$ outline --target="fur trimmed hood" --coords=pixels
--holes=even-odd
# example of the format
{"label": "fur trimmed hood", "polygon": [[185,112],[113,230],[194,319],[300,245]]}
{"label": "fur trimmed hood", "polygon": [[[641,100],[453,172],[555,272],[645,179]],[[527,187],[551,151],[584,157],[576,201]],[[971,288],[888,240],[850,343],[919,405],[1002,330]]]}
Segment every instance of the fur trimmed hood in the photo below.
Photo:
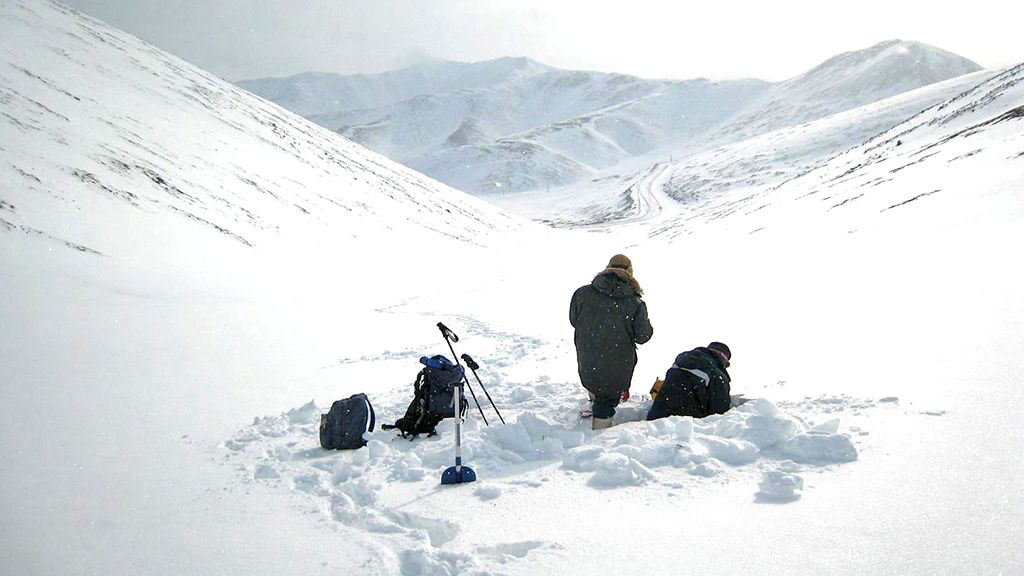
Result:
{"label": "fur trimmed hood", "polygon": [[[628,271],[621,268],[609,267],[595,275],[593,283],[599,290],[612,296],[623,297],[633,295],[628,293],[621,293],[617,290],[603,290],[601,285],[606,283],[607,279],[613,281],[616,279],[623,281],[638,297],[643,297],[643,290],[636,279]],[[604,277],[615,277],[605,279]]]}

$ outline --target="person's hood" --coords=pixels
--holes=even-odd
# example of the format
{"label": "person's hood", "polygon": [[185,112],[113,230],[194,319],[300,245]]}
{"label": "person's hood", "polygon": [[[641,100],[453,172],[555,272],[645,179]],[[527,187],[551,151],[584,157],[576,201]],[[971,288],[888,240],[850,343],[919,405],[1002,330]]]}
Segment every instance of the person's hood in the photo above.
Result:
{"label": "person's hood", "polygon": [[727,374],[727,366],[725,366],[719,353],[706,347],[699,347],[693,350],[694,352],[699,353],[711,359],[721,370]]}
{"label": "person's hood", "polygon": [[614,269],[608,269],[598,274],[591,283],[594,288],[603,294],[616,298],[622,298],[636,296],[637,292],[630,281],[628,275],[625,271]]}

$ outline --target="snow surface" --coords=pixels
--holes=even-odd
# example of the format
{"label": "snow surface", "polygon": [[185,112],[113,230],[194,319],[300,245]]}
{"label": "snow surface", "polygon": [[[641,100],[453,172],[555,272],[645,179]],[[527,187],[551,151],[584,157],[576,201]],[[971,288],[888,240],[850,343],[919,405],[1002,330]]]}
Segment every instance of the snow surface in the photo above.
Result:
{"label": "snow surface", "polygon": [[[775,149],[763,163],[785,173],[733,181],[717,168],[700,195],[687,195],[690,155],[604,178],[589,197],[528,195],[500,200],[521,213],[557,220],[562,229],[541,227],[411,172],[107,26],[53,3],[0,3],[0,383],[0,572],[15,574],[670,574],[1015,574],[1024,571],[1023,435],[1017,419],[1024,406],[1024,295],[1016,254],[1022,244],[1024,67],[981,73],[974,84],[934,88],[946,101],[916,115],[898,99],[726,148],[735,157]],[[464,430],[464,457],[480,479],[471,485],[440,486],[440,474],[453,460],[452,421],[441,423],[438,436],[410,441],[376,430],[363,450],[329,453],[318,448],[316,423],[333,400],[366,391],[384,423],[404,412],[421,354],[450,353],[435,326],[441,320],[454,330],[507,424],[501,425],[473,379],[491,426],[472,407]],[[619,250],[632,258],[656,332],[641,349],[630,401],[619,408],[614,428],[595,433],[576,415],[583,403],[566,309],[569,296]],[[734,393],[749,399],[721,416],[644,421],[647,389],[679,352],[712,340],[726,341],[734,351]],[[877,135],[826,136],[862,124],[880,127]]]}

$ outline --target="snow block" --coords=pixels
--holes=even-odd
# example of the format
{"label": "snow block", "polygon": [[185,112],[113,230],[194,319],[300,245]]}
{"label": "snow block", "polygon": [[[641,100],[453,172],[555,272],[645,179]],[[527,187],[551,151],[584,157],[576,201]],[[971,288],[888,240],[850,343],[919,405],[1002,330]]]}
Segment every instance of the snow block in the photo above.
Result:
{"label": "snow block", "polygon": [[719,473],[719,469],[710,462],[705,462],[703,463],[695,464],[688,470],[691,475],[709,478],[716,477]]}
{"label": "snow block", "polygon": [[369,460],[378,460],[383,458],[392,451],[387,444],[379,440],[373,439],[368,441],[366,446],[368,454]]}
{"label": "snow block", "polygon": [[718,429],[721,435],[729,437],[737,436],[753,444],[763,450],[787,441],[795,435],[800,430],[801,426],[797,421],[786,415],[770,402],[763,399],[758,399],[741,406],[740,411],[751,414],[726,434],[722,429],[735,423],[723,419],[719,424]]}
{"label": "snow block", "polygon": [[529,434],[526,429],[522,424],[517,423],[510,425],[490,428],[484,431],[484,435],[486,439],[502,449],[517,453],[524,456],[530,454],[533,448],[533,442]]}
{"label": "snow block", "polygon": [[592,486],[602,488],[612,488],[643,484],[646,480],[655,478],[654,473],[638,462],[622,454],[616,453],[608,453],[598,459],[596,471],[588,483]]}
{"label": "snow block", "polygon": [[305,425],[317,423],[320,415],[320,410],[312,399],[310,402],[298,408],[293,409],[284,414],[289,424]]}
{"label": "snow block", "polygon": [[463,553],[451,552],[431,547],[422,546],[405,550],[401,553],[401,575],[424,575],[453,576],[457,574],[463,574],[470,573],[477,567],[477,563],[473,556]]}
{"label": "snow block", "polygon": [[781,447],[781,452],[796,463],[813,463],[822,464],[851,462],[857,460],[858,453],[849,436],[842,434],[831,434],[815,430],[811,430],[798,434]]}
{"label": "snow block", "polygon": [[679,446],[673,442],[662,442],[664,443],[650,444],[642,448],[638,460],[644,465],[650,467],[657,467],[667,465],[674,462],[677,454],[680,450]]}
{"label": "snow block", "polygon": [[482,455],[494,457],[505,461],[520,462],[561,458],[565,453],[566,447],[580,445],[584,441],[582,433],[567,431],[531,413],[527,412],[519,416],[516,422],[499,426],[491,426],[480,431],[480,437],[482,441],[478,443]]}
{"label": "snow block", "polygon": [[737,466],[751,463],[759,459],[760,451],[757,446],[750,442],[740,439],[730,439],[713,436],[706,436],[701,438],[701,442],[707,447],[711,456],[727,464]]}
{"label": "snow block", "polygon": [[618,437],[615,443],[618,446],[631,446],[638,447],[644,445],[647,441],[648,437],[638,431],[626,428],[622,428]]}
{"label": "snow block", "polygon": [[642,452],[642,448],[632,445],[624,445],[620,446],[616,446],[612,451],[616,453],[622,454],[632,459],[637,459],[641,458]]}
{"label": "snow block", "polygon": [[797,492],[802,490],[804,486],[802,476],[780,470],[770,470],[764,472],[758,486],[759,490],[755,495],[757,501],[765,502],[782,503],[795,501],[802,496]]}
{"label": "snow block", "polygon": [[671,418],[662,418],[646,422],[646,426],[648,435],[658,437],[663,437],[671,435],[675,433],[675,424]]}
{"label": "snow block", "polygon": [[579,472],[587,472],[595,470],[598,464],[598,460],[606,453],[603,447],[594,445],[589,445],[570,449],[566,454],[563,460],[562,468]]}
{"label": "snow block", "polygon": [[390,478],[398,481],[413,482],[423,479],[426,475],[427,471],[423,466],[422,460],[414,453],[410,452],[405,454],[393,464]]}
{"label": "snow block", "polygon": [[675,421],[675,438],[680,441],[688,442],[693,438],[694,428],[694,422],[692,417],[673,417],[669,419]]}

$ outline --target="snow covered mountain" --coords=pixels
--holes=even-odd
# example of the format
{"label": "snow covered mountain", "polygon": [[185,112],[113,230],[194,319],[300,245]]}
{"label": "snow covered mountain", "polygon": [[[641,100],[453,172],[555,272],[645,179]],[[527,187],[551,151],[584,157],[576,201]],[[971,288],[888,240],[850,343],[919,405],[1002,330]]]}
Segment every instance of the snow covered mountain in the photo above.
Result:
{"label": "snow covered mountain", "polygon": [[[118,258],[129,252],[140,258],[151,251],[166,255],[165,245],[188,242],[178,255],[184,263],[200,245],[205,252],[217,246],[271,251],[296,238],[317,238],[341,251],[353,242],[381,241],[394,229],[411,227],[427,238],[466,240],[484,244],[522,226],[519,220],[369,151],[147,45],[52,4],[5,3],[0,89],[4,105],[0,133],[5,161],[0,166],[3,185],[0,225],[8,242],[52,240],[91,255]],[[124,245],[124,230],[97,222],[147,222],[129,247]],[[58,21],[48,16],[52,11],[65,12]]]}
{"label": "snow covered mountain", "polygon": [[[760,224],[757,230],[765,230],[783,209],[790,218],[794,210],[817,210],[824,219],[814,225],[854,230],[889,217],[890,210],[914,211],[917,220],[942,227],[944,223],[961,224],[966,220],[985,221],[990,218],[1010,222],[1024,218],[1024,206],[1019,202],[1021,163],[1024,158],[1024,64],[1019,64],[995,74],[938,105],[932,107],[768,191],[763,198],[745,198],[732,205],[729,210],[757,212],[751,222]],[[987,182],[983,190],[976,183],[982,174]]]}
{"label": "snow covered mountain", "polygon": [[759,81],[710,82],[704,79],[667,85],[645,95],[569,118],[508,135],[491,142],[479,142],[461,146],[448,146],[403,162],[427,174],[438,174],[456,187],[479,193],[513,192],[561,185],[591,177],[601,169],[608,168],[662,146],[699,139],[700,135],[733,116],[737,108],[741,108],[764,91],[768,85]]}
{"label": "snow covered mountain", "polygon": [[662,84],[622,75],[573,72],[553,69],[526,58],[503,58],[481,63],[436,62],[375,76],[302,75],[280,79],[267,79],[239,82],[242,87],[291,109],[312,108],[315,104],[293,95],[299,90],[318,95],[321,109],[302,114],[319,123],[393,157],[412,157],[459,140],[448,140],[465,125],[477,125],[482,132],[505,135],[615,104],[649,92]]}
{"label": "snow covered mountain", "polygon": [[527,59],[503,59],[472,64],[434,63],[377,76],[301,75],[289,78],[246,81],[239,84],[375,150],[463,190],[478,193],[515,191],[567,184],[634,157],[661,148],[699,150],[834,114],[929,84],[980,69],[975,63],[922,43],[893,40],[866,49],[835,56],[802,76],[777,84],[753,80],[713,82],[705,80],[677,81],[646,80],[622,75],[552,69]]}
{"label": "snow covered mountain", "polygon": [[[999,219],[1020,217],[1020,205],[1012,200],[1024,150],[1024,64],[1001,70],[976,72],[794,128],[785,129],[668,164],[657,192],[680,210],[654,227],[655,233],[676,236],[693,232],[694,226],[746,227],[747,233],[779,232],[778,219],[791,228],[794,213],[804,214],[803,227],[851,231],[898,220],[889,212],[896,209],[914,213],[913,219],[936,226],[949,225],[978,213]],[[987,185],[983,192],[972,184],[983,173]],[[919,113],[911,113],[925,103],[939,100]],[[999,215],[1008,206],[1016,209]],[[900,116],[908,119],[892,124]]]}
{"label": "snow covered mountain", "polygon": [[390,106],[421,95],[449,92],[491,89],[497,84],[530,78],[549,72],[551,68],[527,58],[502,58],[493,61],[480,63],[464,63],[433,61],[395,71],[372,75],[342,75],[311,72],[284,78],[268,78],[240,81],[241,86],[302,115],[327,115]]}
{"label": "snow covered mountain", "polygon": [[[650,211],[669,213],[676,206],[708,208],[745,196],[750,200],[798,176],[929,108],[939,105],[978,85],[999,72],[984,70],[936,83],[814,121],[770,131],[760,135],[694,152],[685,150],[648,154],[598,173],[593,180],[550,190],[525,192],[516,197],[492,196],[492,201],[553,225],[568,227],[588,227],[639,219],[649,224]],[[687,233],[689,226],[681,226],[671,234]],[[663,202],[655,201],[664,191],[667,195]]]}
{"label": "snow covered mountain", "polygon": [[749,136],[761,134],[771,130],[822,118],[938,82],[980,70],[978,65],[957,55],[919,42],[892,40],[862,50],[844,53],[831,58],[808,72],[774,86],[765,99],[743,113],[721,132],[730,135],[735,132]]}

